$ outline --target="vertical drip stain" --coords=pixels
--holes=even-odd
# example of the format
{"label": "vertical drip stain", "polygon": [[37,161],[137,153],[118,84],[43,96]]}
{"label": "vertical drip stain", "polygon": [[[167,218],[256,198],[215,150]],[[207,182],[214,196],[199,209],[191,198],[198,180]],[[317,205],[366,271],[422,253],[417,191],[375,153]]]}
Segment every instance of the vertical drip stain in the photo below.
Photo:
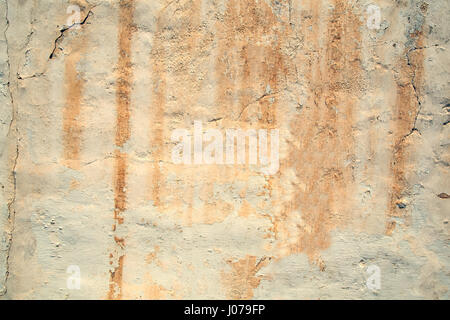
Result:
{"label": "vertical drip stain", "polygon": [[218,33],[218,53],[215,68],[217,82],[216,85],[216,105],[219,109],[220,115],[223,119],[227,115],[233,105],[233,95],[235,82],[233,78],[234,75],[231,69],[233,64],[233,58],[232,54],[235,50],[236,40],[233,34],[234,32],[233,28],[237,15],[235,1],[230,1],[229,5],[225,14],[223,23],[218,23],[217,27]]}
{"label": "vertical drip stain", "polygon": [[115,195],[114,202],[115,207],[114,214],[114,218],[115,224],[114,229],[115,231],[117,225],[123,224],[124,218],[123,213],[126,209],[126,192],[127,158],[127,154],[116,150],[115,153],[115,166],[116,164],[115,172],[114,195]]}
{"label": "vertical drip stain", "polygon": [[[120,151],[130,136],[130,127],[129,122],[130,114],[130,110],[131,89],[133,74],[131,58],[131,46],[132,36],[135,30],[133,22],[133,18],[135,6],[134,0],[122,0],[119,2],[118,37],[118,56],[116,94],[117,116],[115,145],[116,143],[115,158],[114,183],[114,219],[113,230],[116,234],[118,226],[124,224],[124,217],[123,215],[126,210],[126,205],[127,197],[126,193],[127,179],[127,154]],[[108,299],[123,299],[122,284],[123,271],[125,256],[125,240],[115,235],[115,250],[110,256],[111,260],[110,263],[115,268],[110,273],[110,282],[109,286]]]}
{"label": "vertical drip stain", "polygon": [[160,206],[161,202],[161,185],[162,181],[161,176],[160,160],[163,158],[164,146],[163,140],[164,138],[164,114],[166,101],[167,83],[165,68],[166,59],[162,29],[162,22],[163,16],[158,18],[156,29],[153,48],[152,49],[151,64],[153,68],[153,83],[152,92],[153,96],[152,101],[152,121],[151,126],[152,130],[151,135],[152,144],[153,164],[151,170],[151,198],[156,206]]}
{"label": "vertical drip stain", "polygon": [[[216,103],[223,118],[228,119],[232,116],[243,122],[248,121],[248,104],[257,101],[263,117],[257,121],[259,125],[273,124],[275,119],[276,106],[271,106],[263,99],[258,99],[269,93],[265,91],[268,87],[272,93],[282,89],[280,85],[286,74],[280,45],[288,35],[286,25],[280,22],[270,6],[253,0],[244,2],[233,0],[228,2],[223,21],[217,23],[218,37],[218,52],[215,70],[217,82]],[[235,88],[238,81],[239,88]],[[235,99],[234,94],[239,96]]]}
{"label": "vertical drip stain", "polygon": [[[156,207],[161,207],[168,191],[165,187],[165,170],[163,162],[167,154],[165,144],[166,138],[166,124],[165,115],[169,108],[167,99],[168,93],[168,81],[174,79],[183,83],[182,90],[178,92],[171,88],[170,96],[179,98],[183,96],[183,104],[190,107],[195,106],[197,94],[195,86],[197,79],[191,74],[188,82],[179,72],[178,68],[186,69],[193,68],[187,61],[191,61],[196,54],[199,32],[201,5],[201,0],[193,0],[183,4],[170,2],[158,13],[150,60],[151,68],[152,88],[150,136],[152,159],[149,176],[150,183],[150,198]],[[186,11],[186,16],[181,16],[173,26],[172,6],[177,6],[184,6],[182,12]],[[174,45],[182,51],[187,60],[181,62],[176,55],[170,55]]]}
{"label": "vertical drip stain", "polygon": [[122,299],[121,287],[122,287],[123,266],[124,262],[124,255],[122,255],[118,257],[118,265],[110,274],[110,281],[108,297],[109,300],[118,300]]}
{"label": "vertical drip stain", "polygon": [[79,168],[81,141],[82,127],[79,120],[80,115],[84,82],[80,74],[77,70],[77,65],[80,60],[81,55],[84,51],[84,46],[85,40],[83,36],[82,39],[76,39],[76,44],[73,45],[71,54],[65,59],[65,82],[66,98],[65,107],[63,111],[63,149],[64,159],[68,166],[74,169]]}
{"label": "vertical drip stain", "polygon": [[359,45],[361,37],[359,16],[355,13],[352,4],[343,0],[332,0],[334,7],[328,19],[326,27],[326,44],[324,48],[319,44],[319,39],[322,14],[320,1],[310,1],[311,29],[304,26],[305,44],[309,46],[303,57],[307,85],[309,92],[308,108],[303,110],[301,115],[292,120],[290,130],[293,137],[299,137],[291,144],[288,158],[281,166],[283,171],[291,166],[295,171],[298,186],[295,190],[291,201],[282,204],[284,209],[276,216],[274,230],[281,251],[280,256],[303,252],[323,270],[325,267],[320,257],[320,251],[328,248],[331,243],[330,232],[337,227],[349,220],[353,187],[352,156],[354,152],[354,141],[352,129],[354,107],[357,102],[361,83],[360,49]]}
{"label": "vertical drip stain", "polygon": [[[408,224],[409,215],[407,205],[403,198],[408,191],[408,184],[406,174],[408,170],[408,160],[409,156],[408,151],[408,142],[409,136],[417,130],[416,125],[417,118],[420,111],[421,95],[424,73],[424,51],[425,43],[423,32],[424,22],[419,29],[409,33],[410,44],[405,51],[405,56],[400,62],[400,70],[396,78],[397,88],[397,93],[395,109],[394,130],[394,144],[390,167],[392,175],[390,200],[388,207],[385,231],[386,235],[392,235],[396,227],[396,223],[395,218],[399,218],[406,219],[405,223]],[[423,18],[427,10],[427,5],[422,5],[420,14]]]}
{"label": "vertical drip stain", "polygon": [[135,30],[135,27],[133,23],[134,5],[134,0],[121,0],[119,4],[120,9],[119,18],[119,48],[117,86],[116,94],[117,108],[117,118],[116,145],[122,147],[129,138],[130,134],[129,118],[130,116],[130,99],[132,76],[131,47],[132,35]]}
{"label": "vertical drip stain", "polygon": [[[216,24],[218,43],[218,51],[216,61],[216,106],[225,124],[242,128],[249,127],[268,130],[278,128],[277,117],[278,109],[283,90],[287,85],[286,80],[288,71],[286,57],[281,48],[290,35],[290,26],[279,18],[274,7],[276,3],[259,2],[254,0],[244,1],[230,0],[227,5],[223,20]],[[251,299],[255,288],[259,285],[261,278],[256,275],[260,268],[268,264],[270,259],[263,258],[258,261],[257,257],[247,257],[236,262],[229,261],[232,271],[222,273],[222,281],[228,292],[228,297],[234,299]],[[274,181],[278,177],[268,177],[264,188],[271,192]],[[240,171],[236,169],[231,172],[236,178],[229,181],[237,180]],[[240,212],[246,217],[246,207],[242,205]],[[241,171],[250,174],[247,168]],[[248,180],[241,174],[241,179]]]}

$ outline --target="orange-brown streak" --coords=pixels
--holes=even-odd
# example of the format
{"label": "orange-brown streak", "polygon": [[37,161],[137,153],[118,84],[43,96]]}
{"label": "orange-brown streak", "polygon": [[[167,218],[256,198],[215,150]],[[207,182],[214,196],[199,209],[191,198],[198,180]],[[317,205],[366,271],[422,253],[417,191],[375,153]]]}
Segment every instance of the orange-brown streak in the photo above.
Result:
{"label": "orange-brown streak", "polygon": [[[283,204],[284,209],[276,219],[274,229],[277,236],[281,241],[282,255],[293,253],[304,252],[323,269],[319,253],[330,245],[330,231],[345,222],[350,212],[350,194],[352,190],[352,166],[344,164],[351,159],[354,143],[352,131],[353,111],[361,81],[360,51],[358,45],[360,22],[351,5],[342,0],[333,0],[334,8],[327,25],[327,46],[323,50],[318,39],[321,16],[320,1],[310,1],[312,17],[312,35],[307,29],[303,29],[307,36],[305,44],[313,48],[305,57],[306,75],[310,92],[308,106],[297,119],[292,120],[291,131],[294,136],[298,136],[300,141],[292,144],[287,162],[282,164],[282,168],[293,166],[299,179],[303,182],[305,187],[296,191],[291,202]],[[301,213],[301,221],[297,222],[296,234],[292,234],[290,223],[297,221],[294,216]],[[297,238],[294,244],[290,241],[293,237]]]}
{"label": "orange-brown streak", "polygon": [[130,99],[132,76],[131,47],[132,34],[135,30],[135,27],[133,23],[134,5],[134,0],[121,0],[119,5],[120,9],[119,18],[119,42],[117,86],[116,92],[117,110],[117,116],[116,123],[117,127],[116,134],[116,145],[122,147],[129,138],[130,134],[129,117],[130,119]]}
{"label": "orange-brown streak", "polygon": [[[217,90],[216,97],[216,103],[219,110],[224,119],[239,119],[241,128],[249,125],[254,118],[257,127],[267,129],[276,127],[278,107],[278,97],[271,99],[265,99],[259,98],[269,93],[265,90],[269,86],[272,93],[280,92],[286,85],[285,81],[287,71],[281,47],[286,38],[289,37],[289,27],[279,21],[269,5],[254,0],[244,1],[231,0],[227,4],[224,20],[217,24],[218,36],[218,55],[216,65]],[[222,273],[222,279],[227,289],[229,298],[236,299],[249,299],[253,297],[253,290],[259,285],[261,278],[255,275],[260,268],[269,263],[268,259],[261,259],[264,263],[256,263],[257,257],[247,257],[236,262],[229,262],[233,269],[232,273]],[[274,178],[268,178],[266,189],[271,190]],[[233,176],[238,176],[239,170],[235,167]],[[233,93],[237,95],[238,104],[235,104]],[[255,117],[259,112],[262,117]]]}
{"label": "orange-brown streak", "polygon": [[123,269],[124,259],[124,255],[118,257],[118,265],[115,269],[114,271],[111,271],[110,276],[110,280],[108,298],[110,300],[119,300],[122,298],[122,294],[120,291],[116,292],[118,288],[120,289],[122,285]]}
{"label": "orange-brown streak", "polygon": [[79,164],[81,137],[82,128],[79,122],[79,118],[81,109],[81,104],[83,88],[83,84],[84,84],[76,67],[77,64],[80,59],[80,48],[75,47],[72,53],[66,58],[65,63],[66,95],[66,102],[63,114],[63,136],[64,158],[72,168],[77,168]]}
{"label": "orange-brown streak", "polygon": [[[134,0],[121,0],[119,3],[119,13],[118,42],[119,46],[117,72],[116,95],[117,114],[116,125],[116,134],[115,143],[117,148],[122,148],[130,136],[130,126],[129,122],[130,114],[130,108],[131,90],[133,75],[131,56],[131,46],[132,36],[135,30],[133,22],[133,18],[135,6]],[[116,148],[115,155],[114,194],[114,220],[113,231],[116,232],[118,225],[123,224],[127,198],[126,191],[127,181],[127,155]],[[124,255],[125,243],[124,239],[115,236],[116,253],[118,261],[114,269],[110,274],[110,283],[108,295],[108,299],[121,299],[123,294],[122,291],[122,282],[125,253]],[[111,253],[111,260],[116,256]]]}
{"label": "orange-brown streak", "polygon": [[123,213],[126,209],[126,193],[125,189],[127,184],[126,181],[127,171],[127,154],[116,150],[115,153],[115,159],[116,165],[115,172],[114,195],[115,193],[114,204],[115,204],[114,217],[115,223],[119,225],[123,223],[124,220]]}
{"label": "orange-brown streak", "polygon": [[[409,218],[407,209],[398,207],[408,186],[405,174],[407,170],[408,154],[408,137],[415,129],[416,116],[419,111],[419,99],[421,99],[421,89],[423,81],[424,67],[424,54],[423,50],[419,49],[404,54],[410,58],[405,58],[400,61],[400,71],[397,80],[397,94],[395,115],[394,146],[391,163],[391,170],[392,176],[390,201],[388,209],[386,224],[386,234],[391,235],[395,229],[396,225],[394,218]],[[415,42],[415,47],[420,48],[424,48],[424,41],[423,30],[414,32],[410,36]],[[405,221],[407,225],[409,221]]]}

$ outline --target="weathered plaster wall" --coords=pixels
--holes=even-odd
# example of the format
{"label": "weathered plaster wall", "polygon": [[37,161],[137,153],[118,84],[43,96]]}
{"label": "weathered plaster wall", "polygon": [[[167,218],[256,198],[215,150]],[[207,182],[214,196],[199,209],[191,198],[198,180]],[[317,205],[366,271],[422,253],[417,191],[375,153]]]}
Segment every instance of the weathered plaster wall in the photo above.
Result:
{"label": "weathered plaster wall", "polygon": [[[183,299],[212,298],[255,299],[408,298],[449,299],[449,124],[449,2],[445,0],[277,0],[178,0],[172,1],[120,0],[0,0],[0,100],[1,189],[0,230],[0,296],[5,299],[41,298],[96,299]],[[265,175],[249,165],[174,165],[171,159],[171,133],[178,128],[191,128],[197,119],[206,128],[280,129],[280,170],[274,175]],[[372,4],[382,9],[380,29],[369,29],[367,7]],[[371,264],[380,268],[381,288],[373,290],[365,284]],[[68,266],[80,267],[81,289],[67,287]],[[80,22],[68,27],[68,5],[81,7]]]}

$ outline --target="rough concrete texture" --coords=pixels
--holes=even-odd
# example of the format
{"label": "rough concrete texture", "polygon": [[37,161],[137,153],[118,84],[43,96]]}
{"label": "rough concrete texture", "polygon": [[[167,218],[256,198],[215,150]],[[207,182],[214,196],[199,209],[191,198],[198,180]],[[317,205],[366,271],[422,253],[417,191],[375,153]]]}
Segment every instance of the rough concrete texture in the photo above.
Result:
{"label": "rough concrete texture", "polygon": [[[450,1],[442,0],[140,0],[0,0],[0,24],[0,165],[0,294],[3,299],[369,299],[449,299],[449,142]],[[191,128],[198,119],[207,128],[280,129],[280,169],[275,175],[265,175],[249,165],[175,165],[171,159],[171,133],[178,128]],[[381,19],[378,30],[368,26],[370,4],[380,7]],[[81,285],[79,289],[68,286],[69,266],[79,266]],[[79,22],[68,22],[70,4],[81,8]],[[370,286],[373,266],[379,267],[380,286]]]}

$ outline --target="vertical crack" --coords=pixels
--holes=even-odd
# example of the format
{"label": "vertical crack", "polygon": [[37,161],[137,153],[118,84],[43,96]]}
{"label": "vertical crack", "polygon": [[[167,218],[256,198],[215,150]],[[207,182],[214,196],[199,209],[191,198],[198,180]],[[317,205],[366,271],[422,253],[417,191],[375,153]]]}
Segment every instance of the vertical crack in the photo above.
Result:
{"label": "vertical crack", "polygon": [[409,54],[413,51],[420,49],[424,49],[422,48],[418,48],[414,47],[409,50],[406,55],[407,61],[408,66],[409,66],[413,69],[413,73],[411,79],[411,84],[413,88],[415,97],[418,105],[418,109],[416,114],[415,117],[412,128],[410,132],[406,137],[410,135],[415,131],[417,131],[420,135],[420,132],[416,126],[417,121],[418,117],[421,112],[422,108],[422,104],[419,96],[415,81],[416,81],[416,66],[413,66],[411,63]]}
{"label": "vertical crack", "polygon": [[11,105],[12,113],[7,136],[9,139],[13,133],[14,134],[15,148],[15,153],[10,177],[12,185],[12,195],[8,201],[7,205],[8,211],[8,222],[9,228],[8,232],[6,261],[5,287],[3,291],[0,295],[5,295],[7,291],[7,283],[9,276],[9,260],[15,225],[15,205],[17,189],[16,170],[19,155],[18,130],[16,120],[16,115],[17,111],[15,107],[14,100],[11,88],[11,67],[9,46],[7,33],[10,25],[8,5],[8,1],[5,0],[5,16],[6,26],[4,31],[4,35],[6,46],[8,73],[8,81],[7,86]]}
{"label": "vertical crack", "polygon": [[407,51],[406,56],[407,61],[407,65],[412,68],[413,72],[411,79],[411,84],[413,88],[415,97],[418,105],[418,109],[414,119],[413,126],[410,132],[403,138],[406,138],[411,135],[414,131],[417,131],[420,135],[420,130],[416,127],[417,121],[422,109],[422,104],[416,84],[416,80],[417,66],[412,64],[411,61],[410,54],[415,51],[418,50],[422,50],[434,47],[438,47],[440,45],[438,44],[432,44],[434,45],[426,46],[418,46],[420,47],[415,46]]}

